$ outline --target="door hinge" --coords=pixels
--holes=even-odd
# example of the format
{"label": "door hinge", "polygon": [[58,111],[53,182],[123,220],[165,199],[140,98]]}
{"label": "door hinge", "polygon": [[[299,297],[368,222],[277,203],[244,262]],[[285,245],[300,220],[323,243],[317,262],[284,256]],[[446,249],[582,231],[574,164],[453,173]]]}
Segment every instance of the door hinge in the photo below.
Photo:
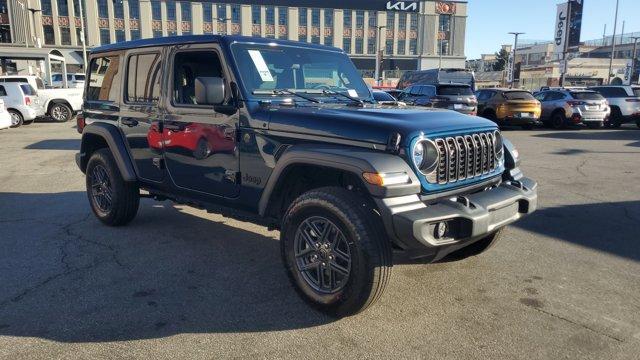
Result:
{"label": "door hinge", "polygon": [[154,157],[152,160],[153,165],[158,168],[158,169],[163,170],[165,166],[163,158]]}

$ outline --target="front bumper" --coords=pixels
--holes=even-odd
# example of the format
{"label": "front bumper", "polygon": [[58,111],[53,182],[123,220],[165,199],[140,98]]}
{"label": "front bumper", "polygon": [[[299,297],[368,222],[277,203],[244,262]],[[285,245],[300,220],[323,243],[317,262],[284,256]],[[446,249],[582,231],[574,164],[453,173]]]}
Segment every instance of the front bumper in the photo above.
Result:
{"label": "front bumper", "polygon": [[[421,201],[413,201],[409,197],[381,199],[378,204],[384,219],[388,234],[397,245],[407,251],[411,257],[430,257],[433,262],[448,254],[488,235],[536,210],[537,206],[537,182],[527,178],[522,178],[517,181],[508,180],[490,189],[450,199],[445,199],[433,204],[427,204]],[[436,225],[445,221],[447,230],[443,236],[437,237]]]}

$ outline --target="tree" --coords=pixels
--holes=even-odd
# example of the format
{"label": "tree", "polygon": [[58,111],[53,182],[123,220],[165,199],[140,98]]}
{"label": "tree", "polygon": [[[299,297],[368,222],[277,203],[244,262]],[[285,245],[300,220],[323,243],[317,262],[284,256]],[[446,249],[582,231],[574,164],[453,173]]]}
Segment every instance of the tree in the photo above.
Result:
{"label": "tree", "polygon": [[507,52],[503,47],[500,51],[495,53],[496,58],[496,62],[493,65],[493,70],[496,71],[500,71],[504,70],[508,62],[509,56],[509,52]]}

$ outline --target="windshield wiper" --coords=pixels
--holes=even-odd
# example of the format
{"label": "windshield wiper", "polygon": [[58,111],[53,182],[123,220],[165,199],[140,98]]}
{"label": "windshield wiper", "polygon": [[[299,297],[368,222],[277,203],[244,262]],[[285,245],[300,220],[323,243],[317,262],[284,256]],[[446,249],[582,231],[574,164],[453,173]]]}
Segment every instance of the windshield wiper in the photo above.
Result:
{"label": "windshield wiper", "polygon": [[364,107],[364,101],[358,98],[353,97],[349,95],[339,92],[331,90],[324,89],[323,88],[322,93],[326,95],[338,95],[346,98],[352,101],[357,103],[359,107]]}
{"label": "windshield wiper", "polygon": [[286,94],[296,96],[311,102],[316,103],[320,103],[320,101],[314,98],[300,94],[300,93],[287,89],[276,89],[272,90],[255,90],[254,89],[253,94],[261,95],[259,94],[266,95],[284,95]]}

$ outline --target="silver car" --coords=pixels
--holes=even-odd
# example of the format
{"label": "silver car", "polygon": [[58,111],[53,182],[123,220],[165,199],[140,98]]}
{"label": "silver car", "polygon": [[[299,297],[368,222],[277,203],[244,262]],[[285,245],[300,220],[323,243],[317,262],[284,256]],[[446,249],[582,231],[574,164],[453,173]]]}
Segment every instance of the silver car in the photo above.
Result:
{"label": "silver car", "polygon": [[550,126],[557,129],[563,128],[569,125],[585,124],[590,128],[601,128],[610,113],[610,109],[607,100],[597,92],[589,90],[558,89],[543,91],[536,94],[535,98],[541,102],[542,107],[542,111],[540,119],[546,126]]}
{"label": "silver car", "polygon": [[35,101],[36,93],[32,86],[27,83],[8,82],[6,83],[0,83],[0,99],[2,99],[7,110],[11,117],[11,127],[17,127],[26,122],[32,122],[39,115],[39,108]]}
{"label": "silver car", "polygon": [[622,123],[631,122],[635,122],[638,127],[640,127],[640,86],[610,85],[612,86],[601,86],[591,87],[590,89],[596,91],[606,98],[611,108],[611,115],[607,125],[614,127],[619,127]]}

